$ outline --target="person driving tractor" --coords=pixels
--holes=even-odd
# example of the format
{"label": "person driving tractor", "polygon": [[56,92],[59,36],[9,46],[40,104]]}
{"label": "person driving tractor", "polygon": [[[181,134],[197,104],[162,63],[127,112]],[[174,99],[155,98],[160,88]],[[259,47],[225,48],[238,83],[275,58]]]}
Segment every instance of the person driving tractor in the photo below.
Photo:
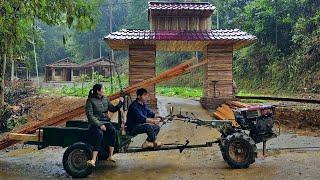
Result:
{"label": "person driving tractor", "polygon": [[146,133],[148,137],[144,143],[142,144],[142,148],[147,148],[158,147],[163,146],[161,142],[157,140],[157,136],[160,130],[160,128],[159,124],[162,118],[162,117],[157,115],[149,109],[149,108],[146,104],[146,103],[149,98],[149,96],[147,90],[143,88],[139,88],[136,92],[137,97],[135,101],[133,101],[129,107],[127,115],[127,119],[126,124],[127,128],[126,130],[130,135],[134,135]]}

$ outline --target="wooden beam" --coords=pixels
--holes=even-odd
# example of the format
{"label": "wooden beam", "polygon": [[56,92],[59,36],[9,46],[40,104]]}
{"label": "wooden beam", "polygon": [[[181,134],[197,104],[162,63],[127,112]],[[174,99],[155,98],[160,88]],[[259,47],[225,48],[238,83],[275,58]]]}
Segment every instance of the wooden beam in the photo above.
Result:
{"label": "wooden beam", "polygon": [[253,99],[266,100],[283,101],[299,102],[304,103],[309,103],[320,104],[320,100],[318,99],[307,99],[297,98],[283,97],[279,97],[263,96],[236,96],[236,98],[241,99]]}
{"label": "wooden beam", "polygon": [[[109,98],[111,101],[116,99],[123,95],[123,93],[132,93],[137,89],[141,87],[147,87],[173,78],[183,74],[189,70],[193,69],[188,69],[191,65],[191,64],[195,62],[195,58],[194,58],[162,73],[153,78],[147,79],[141,82],[125,88],[122,92],[118,92],[109,96]],[[14,131],[14,133],[22,134],[33,133],[39,128],[44,126],[59,125],[64,123],[69,120],[71,120],[84,114],[85,112],[85,103],[79,103],[78,107],[62,113],[56,116],[40,121],[35,121],[26,125],[21,128]],[[10,139],[8,135],[0,140],[0,150],[19,142],[21,140]],[[199,66],[195,66],[195,68],[197,67]]]}
{"label": "wooden beam", "polygon": [[39,140],[39,135],[37,134],[28,134],[14,133],[10,133],[9,135],[9,139],[19,141],[28,142],[26,141],[38,142],[42,142],[43,140],[42,134],[41,136],[40,134],[40,138]]}
{"label": "wooden beam", "polygon": [[216,111],[216,112],[213,113],[214,117],[218,119],[219,120],[224,120],[228,119],[221,114],[221,113]]}
{"label": "wooden beam", "polygon": [[219,107],[218,106],[217,111],[223,115],[226,119],[232,120],[233,119],[234,121],[235,118],[234,113],[229,111],[229,110],[223,107]]}

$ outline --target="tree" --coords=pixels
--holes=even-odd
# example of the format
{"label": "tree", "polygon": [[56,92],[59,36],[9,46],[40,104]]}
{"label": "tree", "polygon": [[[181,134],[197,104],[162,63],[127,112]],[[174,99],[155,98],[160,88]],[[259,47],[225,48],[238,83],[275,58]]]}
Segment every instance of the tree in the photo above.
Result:
{"label": "tree", "polygon": [[1,25],[0,30],[0,35],[1,39],[0,44],[3,49],[2,53],[4,58],[2,65],[3,69],[2,73],[1,94],[1,103],[4,104],[4,90],[5,84],[4,84],[6,61],[7,54],[11,56],[23,45],[28,41],[28,34],[22,30],[26,27],[35,26],[35,21],[39,20],[51,26],[56,25],[65,25],[69,28],[74,27],[78,30],[89,28],[95,24],[95,18],[99,15],[96,10],[100,4],[99,0],[90,1],[82,0],[73,1],[73,0],[58,1],[44,0],[38,0],[34,1],[28,0],[23,1],[19,0],[13,0],[9,1],[1,1],[0,8],[0,21]]}

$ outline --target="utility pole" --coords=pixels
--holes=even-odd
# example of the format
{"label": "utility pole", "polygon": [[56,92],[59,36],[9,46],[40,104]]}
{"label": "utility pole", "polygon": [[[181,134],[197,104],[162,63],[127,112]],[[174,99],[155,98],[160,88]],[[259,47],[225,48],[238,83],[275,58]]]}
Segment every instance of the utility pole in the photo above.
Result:
{"label": "utility pole", "polygon": [[14,67],[15,65],[14,60],[12,55],[11,57],[11,83],[13,83],[14,77]]}
{"label": "utility pole", "polygon": [[37,81],[38,87],[40,87],[39,73],[38,68],[37,57],[35,43],[35,33],[36,23],[34,20],[33,27],[33,43],[32,41],[33,49],[34,57],[36,69]]}
{"label": "utility pole", "polygon": [[6,53],[4,50],[4,54],[2,66],[2,71],[1,86],[1,106],[3,105],[5,101],[4,102],[5,90],[5,81],[6,65]]}
{"label": "utility pole", "polygon": [[278,28],[277,19],[277,1],[276,0],[274,1],[275,5],[275,32],[276,30],[275,34],[276,38],[275,36],[276,42],[276,48],[278,45],[278,37],[277,32]]}
{"label": "utility pole", "polygon": [[35,46],[35,40],[33,36],[33,41],[32,45],[33,43],[33,48],[34,56],[35,64],[36,68],[35,66],[36,70],[37,80],[38,87],[40,87],[39,73],[38,69],[37,58]]}
{"label": "utility pole", "polygon": [[217,25],[217,29],[219,29],[219,12],[220,11],[216,10],[217,15],[216,20]]}
{"label": "utility pole", "polygon": [[[110,2],[109,4],[109,26],[110,30],[109,30],[111,34],[113,32],[112,23],[112,7]],[[112,75],[113,77],[112,68],[111,70],[111,81],[110,79],[111,83],[111,93],[113,93],[113,80]],[[111,62],[114,62],[114,53],[112,48],[111,51]]]}
{"label": "utility pole", "polygon": [[[112,22],[112,7],[110,2],[109,7],[109,26],[110,30],[109,30],[111,34],[113,32],[113,28],[112,25],[113,27]],[[114,53],[112,48],[111,51],[111,60],[114,61]]]}
{"label": "utility pole", "polygon": [[101,52],[101,40],[99,40],[99,46],[100,52],[99,50],[100,58],[102,57]]}

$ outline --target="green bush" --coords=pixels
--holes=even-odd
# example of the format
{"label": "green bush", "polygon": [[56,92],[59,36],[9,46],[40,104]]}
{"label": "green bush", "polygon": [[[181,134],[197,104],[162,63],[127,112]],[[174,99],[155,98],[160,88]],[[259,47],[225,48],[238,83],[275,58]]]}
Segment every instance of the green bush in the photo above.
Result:
{"label": "green bush", "polygon": [[27,117],[23,116],[19,117],[11,116],[6,122],[4,131],[8,132],[14,129],[15,128],[20,126],[28,122],[28,121]]}

